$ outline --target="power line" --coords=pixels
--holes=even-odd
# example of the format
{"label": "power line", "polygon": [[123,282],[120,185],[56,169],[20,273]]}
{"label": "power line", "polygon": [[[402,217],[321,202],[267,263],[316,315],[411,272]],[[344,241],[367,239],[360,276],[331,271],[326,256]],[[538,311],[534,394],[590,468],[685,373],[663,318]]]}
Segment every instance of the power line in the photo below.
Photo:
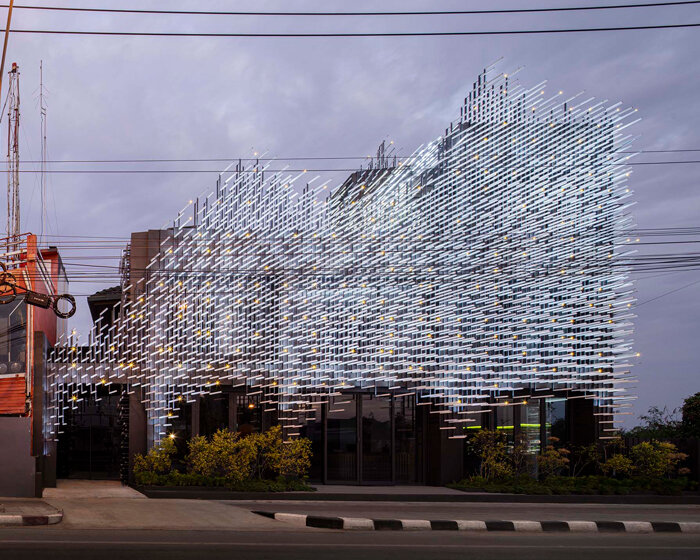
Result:
{"label": "power line", "polygon": [[638,307],[657,300],[661,298],[674,293],[695,285],[700,284],[700,280],[699,280],[683,286],[669,291],[653,298],[649,299],[637,304],[636,307]]}
{"label": "power line", "polygon": [[[68,170],[52,169],[42,171],[35,169],[19,169],[20,173],[76,174],[184,174],[207,173],[244,173],[248,174],[263,173],[279,173],[292,172],[296,173],[315,172],[343,172],[347,173],[368,171],[372,169],[365,170],[356,168],[291,168],[271,169],[259,168],[257,169],[244,169],[223,171],[219,169],[106,169],[85,170],[73,169]],[[685,161],[630,162],[611,161],[581,166],[579,165],[574,166],[563,164],[528,165],[528,164],[508,166],[498,165],[489,165],[487,169],[492,170],[518,168],[526,169],[539,168],[551,168],[564,167],[568,169],[598,167],[607,167],[661,165],[700,164],[700,160],[687,160]],[[410,169],[411,165],[405,165],[400,168]]]}
{"label": "power line", "polygon": [[[71,7],[16,5],[14,9],[78,12],[107,13],[138,14],[183,15],[248,16],[324,16],[377,16],[464,15],[508,14],[521,13],[540,13],[607,10],[678,6],[698,4],[700,0],[691,1],[680,1],[626,4],[539,8],[491,9],[483,10],[436,10],[414,11],[372,11],[340,12],[336,11],[318,12],[286,12],[226,11],[165,10],[121,9]],[[3,9],[8,5],[0,5]]]}
{"label": "power line", "polygon": [[[257,161],[311,161],[334,160],[356,160],[375,159],[371,154],[361,156],[329,156],[275,157],[268,157],[264,156],[250,157],[235,156],[223,158],[147,158],[125,159],[68,159],[46,160],[46,163],[60,164],[67,163],[158,163],[181,162],[210,162]],[[696,149],[680,149],[624,151],[614,152],[620,154],[682,153],[695,153],[700,152],[700,148]],[[399,156],[390,155],[388,159],[407,160],[415,156]],[[41,163],[41,160],[21,160],[20,163],[31,164]],[[485,157],[493,155],[486,153]]]}
{"label": "power line", "polygon": [[700,27],[700,23],[685,23],[678,24],[584,28],[549,29],[503,30],[467,31],[424,32],[352,32],[340,33],[336,32],[322,33],[301,32],[297,33],[223,33],[201,32],[197,33],[189,32],[140,32],[106,31],[54,30],[30,29],[11,29],[9,33],[31,34],[101,36],[162,37],[200,37],[223,38],[342,38],[365,37],[387,37],[468,36],[520,35],[543,34],[555,34],[589,32],[599,32],[645,30],[674,29]]}

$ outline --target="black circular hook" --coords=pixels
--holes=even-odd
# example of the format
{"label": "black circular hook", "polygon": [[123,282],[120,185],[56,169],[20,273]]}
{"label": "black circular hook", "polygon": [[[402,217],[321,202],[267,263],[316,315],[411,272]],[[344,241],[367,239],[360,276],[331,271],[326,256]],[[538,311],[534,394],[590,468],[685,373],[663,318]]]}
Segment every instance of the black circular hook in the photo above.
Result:
{"label": "black circular hook", "polygon": [[[77,307],[75,299],[72,295],[68,294],[62,294],[54,297],[52,304],[52,308],[55,314],[60,318],[68,318],[74,315]],[[65,300],[69,302],[71,306],[71,309],[65,312],[59,311],[58,302],[61,300]]]}

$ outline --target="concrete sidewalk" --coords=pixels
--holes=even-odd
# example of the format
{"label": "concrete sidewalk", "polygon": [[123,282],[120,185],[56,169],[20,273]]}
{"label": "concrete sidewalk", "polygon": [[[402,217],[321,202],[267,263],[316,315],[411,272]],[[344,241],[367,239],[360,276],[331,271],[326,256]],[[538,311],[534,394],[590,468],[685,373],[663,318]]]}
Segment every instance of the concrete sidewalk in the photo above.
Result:
{"label": "concrete sidewalk", "polygon": [[299,530],[290,526],[281,527],[273,520],[258,516],[246,509],[214,501],[186,500],[150,500],[123,498],[53,498],[48,500],[50,504],[64,511],[63,522],[56,529],[138,529],[161,530],[233,530],[238,531]]}
{"label": "concrete sidewalk", "polygon": [[57,486],[54,488],[45,488],[43,492],[43,498],[48,499],[100,498],[144,499],[147,497],[130,487],[122,484],[121,482],[112,480],[84,480],[62,479],[57,481]]}
{"label": "concrete sidewalk", "polygon": [[33,525],[45,525],[59,523],[62,519],[63,515],[61,511],[57,508],[40,499],[6,498],[0,498],[0,526]]}
{"label": "concrete sidewalk", "polygon": [[[149,500],[141,493],[116,481],[72,480],[58,480],[56,488],[47,488],[44,492],[44,504],[54,510],[63,510],[63,521],[57,529],[140,529],[163,530],[236,530],[254,531],[281,530],[276,521],[255,515],[246,509],[215,501],[189,500]],[[293,527],[284,527],[283,530],[299,530]]]}

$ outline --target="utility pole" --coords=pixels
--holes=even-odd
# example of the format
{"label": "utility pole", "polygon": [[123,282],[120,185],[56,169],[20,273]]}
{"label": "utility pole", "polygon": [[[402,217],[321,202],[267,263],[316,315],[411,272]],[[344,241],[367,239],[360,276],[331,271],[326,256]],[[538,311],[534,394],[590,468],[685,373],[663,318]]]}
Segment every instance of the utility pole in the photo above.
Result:
{"label": "utility pole", "polygon": [[40,61],[40,82],[39,99],[41,123],[41,170],[40,174],[41,188],[41,223],[40,242],[43,242],[44,230],[48,225],[46,182],[47,136],[47,109],[44,103],[43,86],[43,61]]}
{"label": "utility pole", "polygon": [[0,93],[2,90],[2,78],[4,74],[4,67],[10,28],[12,12],[13,8],[14,0],[10,0],[9,4],[4,41],[3,49],[2,54],[2,58],[0,64]]}
{"label": "utility pole", "polygon": [[12,68],[9,72],[9,82],[7,103],[8,107],[8,141],[7,162],[8,168],[7,207],[7,236],[10,242],[16,241],[17,236],[21,233],[20,224],[19,161],[20,104],[19,83],[19,72],[17,64],[13,63]]}

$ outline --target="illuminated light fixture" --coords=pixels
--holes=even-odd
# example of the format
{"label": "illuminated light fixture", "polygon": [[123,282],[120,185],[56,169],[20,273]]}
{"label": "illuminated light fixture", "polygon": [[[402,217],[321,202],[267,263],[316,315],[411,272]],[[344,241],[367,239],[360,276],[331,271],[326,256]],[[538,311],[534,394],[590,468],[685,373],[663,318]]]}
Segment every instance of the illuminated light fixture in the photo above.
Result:
{"label": "illuminated light fixture", "polygon": [[[410,387],[419,399],[454,420],[455,404],[471,406],[495,400],[500,384],[514,396],[540,386],[595,395],[597,405],[611,411],[623,399],[631,346],[629,307],[634,305],[634,287],[628,277],[628,266],[615,240],[631,239],[633,224],[626,210],[627,167],[617,157],[632,141],[613,128],[631,119],[631,111],[571,109],[562,97],[541,98],[541,89],[504,81],[504,75],[489,70],[468,93],[458,122],[441,137],[420,147],[401,167],[388,157],[374,159],[334,190],[314,183],[310,177],[263,171],[268,163],[260,161],[225,175],[212,193],[175,219],[153,265],[152,276],[111,326],[99,319],[87,343],[79,342],[74,332],[56,342],[47,374],[48,398],[46,441],[54,439],[72,403],[77,383],[89,392],[114,370],[126,386],[140,389],[154,441],[169,435],[165,413],[176,403],[206,395],[216,385],[241,384],[283,412],[323,400],[340,387]],[[595,350],[611,358],[604,368],[588,363],[587,352],[562,348],[574,327],[578,340],[597,340]],[[612,174],[567,162],[583,153],[616,169]],[[481,162],[492,161],[498,150],[498,163],[486,173]],[[538,106],[521,102],[536,95]],[[611,301],[620,312],[612,320]],[[347,203],[353,196],[362,201],[355,206]]]}

